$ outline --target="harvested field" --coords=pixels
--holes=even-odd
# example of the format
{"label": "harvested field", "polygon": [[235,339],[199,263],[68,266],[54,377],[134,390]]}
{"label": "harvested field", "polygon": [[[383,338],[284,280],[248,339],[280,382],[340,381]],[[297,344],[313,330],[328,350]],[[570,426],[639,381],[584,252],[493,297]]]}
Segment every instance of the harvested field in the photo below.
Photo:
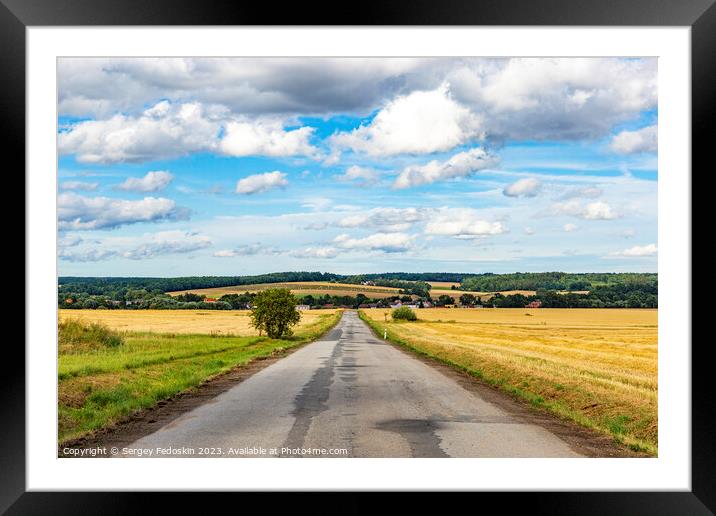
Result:
{"label": "harvested field", "polygon": [[650,309],[417,309],[417,322],[383,321],[386,310],[372,309],[361,311],[364,318],[380,333],[387,328],[389,337],[420,352],[452,364],[502,389],[529,400],[535,405],[586,426],[606,433],[637,450],[657,454],[658,420],[658,376],[657,366],[658,312]]}
{"label": "harvested field", "polygon": [[[248,310],[91,310],[59,309],[59,320],[78,319],[88,322],[100,322],[117,331],[190,334],[258,336],[258,332],[249,325],[250,321]],[[301,312],[301,319],[294,331],[300,331],[305,327],[313,324],[325,315],[334,314],[337,310],[321,309]]]}

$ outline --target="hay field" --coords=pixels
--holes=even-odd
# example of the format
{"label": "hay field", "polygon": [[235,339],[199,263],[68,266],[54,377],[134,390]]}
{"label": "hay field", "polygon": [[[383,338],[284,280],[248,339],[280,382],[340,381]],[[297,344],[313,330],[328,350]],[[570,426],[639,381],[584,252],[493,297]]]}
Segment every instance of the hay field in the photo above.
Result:
{"label": "hay field", "polygon": [[656,455],[658,430],[657,419],[658,378],[657,369],[658,310],[631,309],[416,309],[419,321],[413,322],[384,322],[385,309],[362,310],[362,316],[380,333],[386,327],[392,340],[459,367],[486,381],[563,417],[610,435],[634,449]]}
{"label": "hay field", "polygon": [[391,287],[369,286],[342,283],[320,282],[285,282],[283,283],[257,284],[198,289],[168,292],[169,295],[178,295],[186,293],[202,294],[208,297],[218,298],[226,294],[241,294],[247,292],[255,292],[272,288],[286,288],[291,290],[294,295],[301,296],[308,295],[321,296],[327,294],[341,296],[356,296],[359,292],[373,298],[384,298],[399,295],[400,289]]}
{"label": "hay field", "polygon": [[[257,336],[258,332],[250,326],[249,310],[93,310],[59,309],[59,322],[69,319],[78,319],[88,322],[100,322],[117,331],[187,334],[226,335]],[[301,320],[294,329],[297,333],[321,320],[321,316],[334,314],[337,310],[321,309],[301,312]]]}

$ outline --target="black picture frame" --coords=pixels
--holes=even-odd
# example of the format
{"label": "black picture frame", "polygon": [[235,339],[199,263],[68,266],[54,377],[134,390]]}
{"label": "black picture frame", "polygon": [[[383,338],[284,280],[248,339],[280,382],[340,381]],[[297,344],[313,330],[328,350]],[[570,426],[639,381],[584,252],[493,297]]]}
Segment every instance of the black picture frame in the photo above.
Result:
{"label": "black picture frame", "polygon": [[[287,3],[204,1],[140,0],[0,0],[0,128],[5,157],[12,157],[16,170],[25,170],[25,30],[31,26],[198,25],[483,25],[614,26],[690,26],[692,50],[692,169],[702,164],[704,174],[716,117],[716,58],[716,0],[485,0],[468,2],[457,0],[425,1],[364,1],[352,6],[337,2]],[[716,509],[716,477],[714,465],[714,411],[716,404],[711,393],[711,366],[707,357],[710,340],[692,346],[692,490],[688,492],[482,493],[480,497],[499,503],[503,511],[526,505],[532,514],[713,514]],[[147,502],[136,493],[55,493],[25,492],[25,356],[20,348],[12,360],[13,367],[5,367],[0,396],[0,512],[11,514],[76,512],[114,514],[134,513]],[[185,510],[191,508],[184,494],[172,493],[161,500],[181,504]],[[356,498],[351,512],[373,510],[374,501]],[[423,503],[418,495],[402,508],[408,511],[411,503]]]}

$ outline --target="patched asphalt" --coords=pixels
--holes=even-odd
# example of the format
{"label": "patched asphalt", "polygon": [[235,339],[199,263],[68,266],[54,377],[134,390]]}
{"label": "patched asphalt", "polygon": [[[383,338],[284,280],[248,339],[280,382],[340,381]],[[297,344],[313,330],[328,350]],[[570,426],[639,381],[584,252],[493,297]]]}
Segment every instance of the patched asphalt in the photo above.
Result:
{"label": "patched asphalt", "polygon": [[553,432],[488,401],[477,392],[465,388],[454,378],[377,338],[355,312],[347,311],[336,327],[320,340],[306,346],[260,371],[206,403],[186,413],[160,429],[132,443],[125,457],[146,449],[144,456],[161,457],[404,457],[581,457],[580,453]]}

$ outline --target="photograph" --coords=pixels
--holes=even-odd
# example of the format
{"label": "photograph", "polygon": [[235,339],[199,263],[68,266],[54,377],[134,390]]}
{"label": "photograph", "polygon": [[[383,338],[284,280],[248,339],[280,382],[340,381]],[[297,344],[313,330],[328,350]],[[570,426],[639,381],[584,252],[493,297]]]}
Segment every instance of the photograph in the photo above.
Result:
{"label": "photograph", "polygon": [[659,58],[652,56],[596,57],[455,56],[409,57],[356,57],[56,57],[57,458],[62,461],[79,458],[622,458],[638,461],[659,457],[658,168]]}

